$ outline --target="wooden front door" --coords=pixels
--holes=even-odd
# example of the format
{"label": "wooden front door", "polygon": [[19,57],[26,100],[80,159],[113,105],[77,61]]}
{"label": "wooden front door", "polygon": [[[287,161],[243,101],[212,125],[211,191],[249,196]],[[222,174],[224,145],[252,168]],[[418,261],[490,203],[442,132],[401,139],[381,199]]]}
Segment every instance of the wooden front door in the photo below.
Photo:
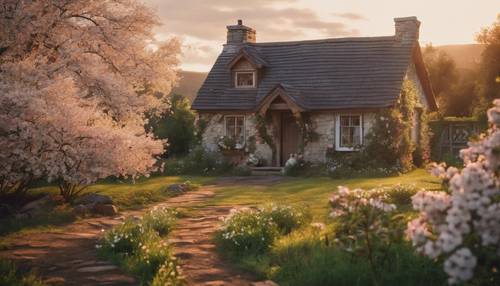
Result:
{"label": "wooden front door", "polygon": [[281,166],[284,166],[286,162],[290,156],[290,154],[294,154],[298,153],[299,143],[299,128],[294,117],[291,112],[283,112],[281,115],[281,157],[280,155],[281,161]]}

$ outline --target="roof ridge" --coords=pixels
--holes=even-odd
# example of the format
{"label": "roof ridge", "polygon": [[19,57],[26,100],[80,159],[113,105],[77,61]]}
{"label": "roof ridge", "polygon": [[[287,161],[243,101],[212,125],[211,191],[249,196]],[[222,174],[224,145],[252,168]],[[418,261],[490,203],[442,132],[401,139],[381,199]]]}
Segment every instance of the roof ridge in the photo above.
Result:
{"label": "roof ridge", "polygon": [[362,42],[378,40],[391,40],[396,41],[396,37],[394,36],[385,36],[363,37],[354,37],[332,38],[321,39],[307,40],[290,41],[272,42],[268,42],[248,43],[244,46],[254,46],[259,47],[257,46],[280,45],[289,45],[310,44],[319,43],[342,42],[358,42],[356,41]]}

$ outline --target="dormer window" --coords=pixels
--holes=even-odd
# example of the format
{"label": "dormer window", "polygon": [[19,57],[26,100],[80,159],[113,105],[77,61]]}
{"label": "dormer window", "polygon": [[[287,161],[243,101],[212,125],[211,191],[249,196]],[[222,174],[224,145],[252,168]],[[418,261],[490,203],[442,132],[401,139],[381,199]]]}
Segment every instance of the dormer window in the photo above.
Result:
{"label": "dormer window", "polygon": [[255,86],[255,72],[253,71],[239,71],[235,72],[235,87],[238,88],[254,88]]}

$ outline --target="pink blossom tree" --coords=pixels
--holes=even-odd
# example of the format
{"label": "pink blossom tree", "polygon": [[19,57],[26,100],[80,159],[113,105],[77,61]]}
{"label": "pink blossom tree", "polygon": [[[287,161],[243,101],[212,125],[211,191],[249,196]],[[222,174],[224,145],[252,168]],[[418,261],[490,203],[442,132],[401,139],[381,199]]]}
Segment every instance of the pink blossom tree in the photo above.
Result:
{"label": "pink blossom tree", "polygon": [[144,129],[147,119],[146,114],[157,114],[165,111],[168,107],[165,99],[176,79],[179,49],[179,42],[174,39],[164,42],[155,41],[152,30],[159,24],[151,10],[134,0],[93,1],[83,0],[54,0],[50,1],[6,0],[0,6],[0,105],[0,192],[24,191],[33,179],[42,177],[58,182],[62,193],[69,200],[85,186],[107,176],[133,176],[146,175],[157,167],[155,157],[163,152],[166,142],[156,139]]}
{"label": "pink blossom tree", "polygon": [[444,164],[433,164],[431,172],[445,181],[449,187],[449,193],[421,191],[412,198],[414,208],[420,212],[420,216],[408,223],[407,234],[419,251],[429,257],[443,261],[444,269],[448,276],[450,285],[475,280],[475,285],[500,285],[500,276],[498,270],[500,266],[500,109],[500,100],[496,99],[493,107],[488,112],[488,116],[491,127],[478,141],[469,143],[469,148],[460,151],[465,165],[462,170],[452,167],[447,168]]}

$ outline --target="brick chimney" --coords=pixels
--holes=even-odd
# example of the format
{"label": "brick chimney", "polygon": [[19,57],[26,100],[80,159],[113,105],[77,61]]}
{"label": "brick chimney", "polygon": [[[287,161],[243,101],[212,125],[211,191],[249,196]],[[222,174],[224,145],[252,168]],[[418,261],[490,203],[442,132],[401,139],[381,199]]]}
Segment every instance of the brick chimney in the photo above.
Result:
{"label": "brick chimney", "polygon": [[417,17],[413,16],[412,17],[394,18],[395,26],[395,34],[396,38],[403,42],[409,42],[414,41],[419,39],[419,33],[420,21],[418,21]]}
{"label": "brick chimney", "polygon": [[242,20],[238,20],[237,25],[231,25],[227,26],[227,44],[234,44],[255,43],[256,41],[256,31],[253,29],[244,25],[243,24]]}

